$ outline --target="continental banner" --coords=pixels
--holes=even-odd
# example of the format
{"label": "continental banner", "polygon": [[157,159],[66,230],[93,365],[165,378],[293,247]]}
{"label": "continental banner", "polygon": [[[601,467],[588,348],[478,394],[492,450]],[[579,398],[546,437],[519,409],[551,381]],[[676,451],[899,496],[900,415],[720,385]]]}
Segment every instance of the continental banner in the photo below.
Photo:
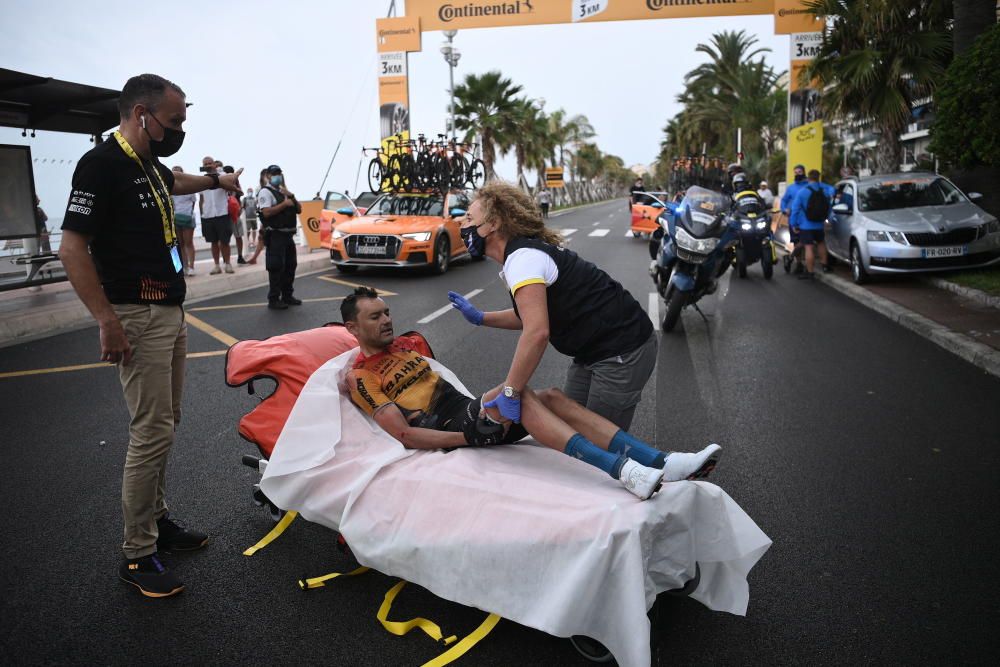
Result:
{"label": "continental banner", "polygon": [[376,19],[377,52],[381,53],[386,52],[421,52],[421,33],[418,19],[409,17],[394,17]]}
{"label": "continental banner", "polygon": [[774,0],[775,34],[789,34],[822,31],[823,23],[806,10],[801,0]]}
{"label": "continental banner", "polygon": [[460,30],[476,28],[606,21],[749,15],[769,15],[775,12],[775,0],[510,0],[506,1],[488,0],[406,0],[406,17],[418,19],[421,31]]}

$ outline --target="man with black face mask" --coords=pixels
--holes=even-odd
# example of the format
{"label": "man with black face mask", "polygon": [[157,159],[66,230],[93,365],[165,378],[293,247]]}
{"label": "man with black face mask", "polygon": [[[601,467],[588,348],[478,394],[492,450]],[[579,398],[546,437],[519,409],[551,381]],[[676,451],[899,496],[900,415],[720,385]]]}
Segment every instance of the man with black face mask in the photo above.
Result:
{"label": "man with black face mask", "polygon": [[801,257],[803,250],[799,239],[801,220],[792,216],[792,204],[798,194],[807,184],[805,169],[804,165],[799,164],[794,167],[794,182],[788,185],[784,194],[781,199],[780,206],[781,211],[789,225],[790,241],[793,245],[793,250],[791,254],[786,254],[783,260],[786,272],[791,270],[792,262],[796,261],[795,273],[800,273],[802,269]]}
{"label": "man with black face mask", "polygon": [[302,301],[294,297],[294,281],[297,264],[297,252],[294,240],[297,224],[297,215],[302,209],[295,197],[286,187],[282,171],[278,165],[270,165],[266,171],[266,183],[259,192],[257,206],[263,228],[262,237],[266,251],[265,258],[265,265],[269,275],[268,308],[278,310],[285,310],[290,305],[301,305]]}
{"label": "man with black face mask", "polygon": [[149,597],[167,597],[183,591],[183,583],[158,560],[157,551],[195,550],[208,542],[208,535],[182,526],[170,517],[165,497],[166,465],[180,414],[186,346],[186,328],[183,307],[186,288],[174,221],[172,196],[218,188],[239,190],[238,174],[199,176],[171,171],[156,158],[174,155],[183,143],[186,114],[185,94],[176,84],[150,73],[128,79],[118,100],[121,121],[119,130],[79,159],[64,220],[60,256],[73,287],[100,327],[101,360],[116,364],[131,420],[122,487],[125,557],[119,569],[119,577]]}

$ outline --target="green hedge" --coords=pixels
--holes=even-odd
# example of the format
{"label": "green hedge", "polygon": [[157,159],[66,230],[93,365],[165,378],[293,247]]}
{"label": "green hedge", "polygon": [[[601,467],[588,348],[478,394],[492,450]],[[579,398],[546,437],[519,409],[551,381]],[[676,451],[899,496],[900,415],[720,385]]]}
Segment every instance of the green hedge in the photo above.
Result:
{"label": "green hedge", "polygon": [[931,130],[932,142],[929,149],[946,162],[966,169],[983,165],[1000,167],[1000,77],[995,68],[1000,61],[1000,23],[980,35],[972,47],[954,59],[947,71],[945,79],[936,91],[934,97],[936,118]]}

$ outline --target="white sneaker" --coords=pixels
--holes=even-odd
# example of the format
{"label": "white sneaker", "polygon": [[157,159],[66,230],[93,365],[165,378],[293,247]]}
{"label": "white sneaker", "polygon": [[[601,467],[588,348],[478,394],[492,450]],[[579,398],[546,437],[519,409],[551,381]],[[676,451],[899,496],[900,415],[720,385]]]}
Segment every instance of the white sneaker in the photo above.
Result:
{"label": "white sneaker", "polygon": [[225,273],[229,274],[233,274],[234,270],[231,264],[226,262],[225,267]]}
{"label": "white sneaker", "polygon": [[673,452],[667,455],[665,464],[663,469],[665,481],[669,482],[705,478],[713,471],[721,456],[721,446],[713,443],[697,453]]}
{"label": "white sneaker", "polygon": [[664,472],[660,469],[644,466],[631,459],[627,459],[620,472],[619,479],[628,490],[642,500],[647,499],[660,488]]}
{"label": "white sneaker", "polygon": [[194,276],[195,274],[194,269],[190,267],[186,269],[186,275],[189,276]]}
{"label": "white sneaker", "polygon": [[217,264],[210,270],[209,274],[212,275],[216,275],[221,273],[221,269],[219,265]]}

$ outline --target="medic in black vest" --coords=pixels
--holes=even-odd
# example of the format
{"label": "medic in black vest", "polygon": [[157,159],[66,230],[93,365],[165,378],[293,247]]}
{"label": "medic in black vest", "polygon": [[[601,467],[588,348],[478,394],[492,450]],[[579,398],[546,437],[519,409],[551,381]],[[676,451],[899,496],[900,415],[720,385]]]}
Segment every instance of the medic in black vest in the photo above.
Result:
{"label": "medic in black vest", "polygon": [[500,274],[511,294],[512,309],[482,313],[460,294],[449,292],[449,299],[470,323],[521,331],[520,339],[501,393],[495,402],[503,417],[518,422],[520,410],[519,396],[535,371],[548,343],[560,352],[573,358],[564,390],[566,396],[627,430],[643,389],[655,366],[657,347],[652,322],[633,296],[601,269],[562,246],[559,235],[545,227],[535,203],[519,188],[497,181],[480,189],[460,230],[471,255],[489,257],[504,267]]}

